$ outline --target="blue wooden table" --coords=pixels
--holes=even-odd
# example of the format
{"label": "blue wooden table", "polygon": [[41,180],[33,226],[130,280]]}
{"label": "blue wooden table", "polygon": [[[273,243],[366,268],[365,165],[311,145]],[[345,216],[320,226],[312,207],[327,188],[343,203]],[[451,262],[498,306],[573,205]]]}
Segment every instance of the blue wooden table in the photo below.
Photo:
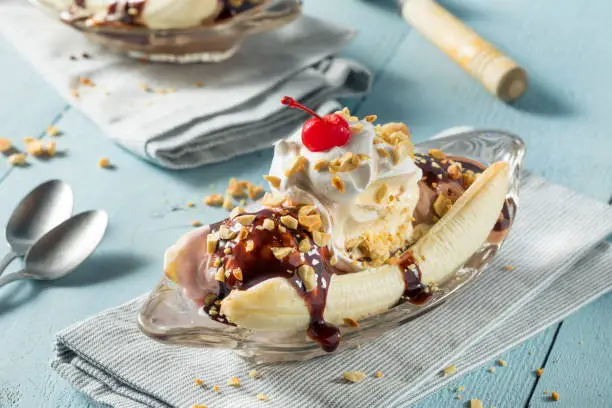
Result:
{"label": "blue wooden table", "polygon": [[[48,178],[62,178],[74,187],[76,210],[103,208],[111,215],[108,233],[98,252],[71,276],[55,283],[20,282],[2,289],[0,296],[0,407],[88,407],[90,401],[73,390],[48,367],[54,333],[72,323],[129,300],[153,287],[160,277],[163,251],[196,220],[206,223],[220,218],[225,212],[200,205],[205,195],[223,189],[230,175],[258,182],[269,166],[271,149],[231,161],[187,172],[167,172],[139,160],[113,144],[88,118],[69,106],[7,42],[0,38],[0,134],[21,145],[24,136],[42,137],[51,123],[61,129],[57,148],[66,154],[49,161],[32,160],[30,167],[11,169],[6,159],[0,156],[0,225],[4,225],[14,205],[36,184]],[[453,12],[525,66],[531,77],[530,89],[521,101],[512,107],[495,100],[394,14],[394,0],[307,0],[305,12],[359,29],[361,33],[343,54],[361,61],[374,71],[375,81],[371,96],[351,103],[359,114],[377,113],[382,120],[402,120],[410,124],[417,142],[448,126],[465,125],[501,128],[520,134],[528,144],[527,166],[536,173],[599,200],[607,201],[612,193],[612,133],[610,126],[612,39],[612,3],[604,1],[513,0],[509,1],[462,0],[443,3]],[[470,398],[479,398],[488,407],[552,406],[544,391],[558,391],[561,397],[554,407],[612,407],[612,293],[502,356],[510,365],[491,374],[488,365],[456,380],[455,384],[419,402],[418,407],[463,407]],[[117,167],[114,171],[99,169],[97,161],[108,156]],[[174,206],[184,206],[189,200],[199,204],[186,211],[169,211]],[[455,399],[454,387],[464,385],[463,401]],[[534,369],[545,366],[545,374],[537,379]]]}

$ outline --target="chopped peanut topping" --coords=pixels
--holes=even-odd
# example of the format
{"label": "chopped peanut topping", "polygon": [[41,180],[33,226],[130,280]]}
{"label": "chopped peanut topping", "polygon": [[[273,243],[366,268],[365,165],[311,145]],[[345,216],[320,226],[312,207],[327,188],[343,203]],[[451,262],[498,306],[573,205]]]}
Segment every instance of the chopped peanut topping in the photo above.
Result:
{"label": "chopped peanut topping", "polygon": [[220,238],[224,240],[230,240],[236,237],[236,235],[237,235],[235,231],[231,230],[224,226],[220,226],[218,233]]}
{"label": "chopped peanut topping", "polygon": [[388,185],[387,183],[383,183],[379,188],[376,193],[375,196],[376,203],[380,204],[386,196],[388,192]]}
{"label": "chopped peanut topping", "polygon": [[299,242],[298,248],[300,252],[304,253],[308,252],[311,248],[311,245],[309,239],[305,238]]}
{"label": "chopped peanut topping", "polygon": [[229,379],[228,379],[227,383],[229,386],[233,386],[236,387],[241,385],[240,379],[238,377],[234,376]]}
{"label": "chopped peanut topping", "polygon": [[0,152],[7,152],[12,146],[12,142],[9,140],[5,138],[0,137]]}
{"label": "chopped peanut topping", "polygon": [[365,373],[358,371],[348,371],[343,373],[343,378],[347,381],[355,383],[361,382],[366,377]]}
{"label": "chopped peanut topping", "polygon": [[377,115],[373,114],[371,115],[369,115],[365,116],[365,120],[370,123],[374,123],[377,119]]}
{"label": "chopped peanut topping", "polygon": [[248,226],[251,225],[255,218],[255,215],[251,214],[249,215],[241,215],[235,218],[235,220],[239,223],[244,226]]}
{"label": "chopped peanut topping", "polygon": [[203,381],[201,379],[197,378],[196,379],[195,377],[194,382],[197,386],[201,386],[203,383]]}
{"label": "chopped peanut topping", "polygon": [[251,370],[250,372],[249,370],[248,377],[251,378],[257,378],[258,374],[256,370]]}
{"label": "chopped peanut topping", "polygon": [[225,271],[223,267],[219,267],[216,272],[215,274],[215,278],[217,281],[224,282],[225,280]]}
{"label": "chopped peanut topping", "polygon": [[321,247],[326,246],[329,241],[331,237],[329,234],[322,232],[318,231],[314,231],[312,233],[313,235],[313,239],[316,244]]}
{"label": "chopped peanut topping", "polygon": [[343,321],[347,326],[349,326],[357,328],[359,327],[359,323],[353,319],[349,318],[344,318]]}
{"label": "chopped peanut topping", "polygon": [[449,211],[453,204],[452,200],[447,196],[444,193],[440,193],[438,197],[435,201],[433,205],[434,210],[439,217],[442,217]]}
{"label": "chopped peanut topping", "polygon": [[507,366],[507,362],[504,360],[500,359],[496,362],[501,366],[505,366],[503,367]]}
{"label": "chopped peanut topping", "polygon": [[275,224],[273,220],[268,218],[265,218],[262,225],[263,228],[269,231],[271,231],[275,228]]}
{"label": "chopped peanut topping", "polygon": [[344,183],[342,179],[340,177],[336,176],[334,177],[333,177],[331,181],[333,186],[341,193],[345,192],[344,191]]}
{"label": "chopped peanut topping", "polygon": [[268,400],[268,397],[262,393],[258,393],[256,397],[257,397],[257,399],[261,401],[265,401]]}
{"label": "chopped peanut topping", "polygon": [[238,280],[242,281],[243,277],[243,274],[241,269],[239,268],[234,268],[232,271],[233,276]]}
{"label": "chopped peanut topping", "polygon": [[216,233],[212,233],[207,236],[207,254],[213,254],[216,250],[218,242],[218,236]]}
{"label": "chopped peanut topping", "polygon": [[310,232],[318,230],[322,227],[322,221],[320,215],[317,213],[310,215],[299,215],[299,224],[303,226],[306,230]]}
{"label": "chopped peanut topping", "polygon": [[206,197],[205,196],[204,202],[206,205],[213,206],[221,206],[223,203],[224,199],[222,195],[218,194],[212,194]]}
{"label": "chopped peanut topping", "polygon": [[505,270],[509,272],[514,270],[516,268],[513,265],[509,264],[505,266]]}
{"label": "chopped peanut topping", "polygon": [[48,126],[46,131],[48,136],[54,137],[59,135],[59,131],[57,127],[51,125],[49,126]]}
{"label": "chopped peanut topping", "polygon": [[275,195],[268,193],[266,193],[263,198],[261,203],[265,206],[272,207],[277,207],[281,205],[286,199],[286,197],[282,195]]}
{"label": "chopped peanut topping", "polygon": [[376,370],[375,376],[378,378],[382,378],[383,376],[383,375],[382,371],[378,370],[377,372]]}
{"label": "chopped peanut topping", "polygon": [[293,252],[293,248],[291,247],[272,247],[271,250],[273,254],[277,259],[281,260],[288,256],[289,254]]}
{"label": "chopped peanut topping", "polygon": [[537,377],[541,377],[543,375],[544,369],[545,368],[540,368],[536,369],[536,375]]}
{"label": "chopped peanut topping", "polygon": [[462,183],[463,187],[467,189],[468,188],[472,185],[475,180],[475,177],[472,175],[467,173],[463,173],[465,174],[462,174]]}
{"label": "chopped peanut topping", "polygon": [[313,267],[309,265],[301,265],[297,271],[298,275],[304,284],[306,291],[310,291],[317,287],[317,280],[315,272]]}
{"label": "chopped peanut topping", "polygon": [[198,227],[202,226],[202,223],[199,221],[192,221],[191,224],[193,227]]}
{"label": "chopped peanut topping", "polygon": [[280,220],[283,225],[290,229],[297,229],[298,225],[298,220],[297,220],[293,217],[289,215],[285,215],[280,217]]}
{"label": "chopped peanut topping", "polygon": [[470,402],[470,408],[483,408],[483,405],[481,401],[477,399],[471,399]]}
{"label": "chopped peanut topping", "polygon": [[241,207],[240,206],[236,206],[236,207],[232,209],[229,215],[229,218],[234,218],[243,213],[244,213],[245,210]]}
{"label": "chopped peanut topping", "polygon": [[328,170],[329,163],[327,160],[323,159],[319,159],[314,163],[313,167],[315,171],[320,172],[327,170]]}
{"label": "chopped peanut topping", "polygon": [[220,391],[220,387],[216,385],[212,385],[214,386],[212,388],[214,392],[218,392]]}
{"label": "chopped peanut topping", "polygon": [[8,158],[8,160],[11,165],[18,166],[24,165],[26,162],[26,155],[22,153],[13,153],[15,154],[11,154]]}
{"label": "chopped peanut topping", "polygon": [[279,188],[281,183],[281,179],[275,176],[265,175],[264,178],[270,185],[272,187],[276,189],[278,189]]}
{"label": "chopped peanut topping", "polygon": [[252,240],[248,240],[245,248],[247,252],[251,252],[254,248],[254,241]]}
{"label": "chopped peanut topping", "polygon": [[380,156],[386,158],[390,157],[390,153],[386,150],[383,148],[377,148],[377,151]]}
{"label": "chopped peanut topping", "polygon": [[551,397],[554,401],[559,401],[560,397],[558,393],[556,392],[552,392]]}
{"label": "chopped peanut topping", "polygon": [[462,176],[462,171],[461,166],[459,163],[455,163],[448,167],[447,172],[447,173],[451,179],[456,180],[460,179]]}
{"label": "chopped peanut topping", "polygon": [[249,234],[248,230],[247,229],[243,227],[244,228],[241,228],[239,232],[237,237],[239,241],[241,241],[247,238]]}
{"label": "chopped peanut topping", "polygon": [[439,149],[430,149],[429,151],[429,155],[435,159],[440,160],[446,159],[446,155]]}
{"label": "chopped peanut topping", "polygon": [[285,171],[285,177],[289,177],[296,173],[301,172],[305,169],[308,162],[307,158],[303,156],[298,156],[295,160],[291,167]]}
{"label": "chopped peanut topping", "polygon": [[401,163],[405,158],[413,156],[413,151],[414,145],[409,141],[401,141],[394,147],[393,152],[393,158],[394,164]]}
{"label": "chopped peanut topping", "polygon": [[362,131],[364,126],[363,125],[362,123],[358,122],[358,123],[351,125],[350,126],[350,130],[353,135],[357,134]]}

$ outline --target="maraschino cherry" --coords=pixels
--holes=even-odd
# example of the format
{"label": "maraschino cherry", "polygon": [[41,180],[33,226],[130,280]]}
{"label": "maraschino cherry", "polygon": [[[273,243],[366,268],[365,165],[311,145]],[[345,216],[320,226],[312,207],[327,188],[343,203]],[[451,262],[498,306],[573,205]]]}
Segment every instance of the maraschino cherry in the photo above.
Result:
{"label": "maraschino cherry", "polygon": [[351,136],[351,132],[349,124],[341,115],[335,114],[329,114],[323,117],[320,116],[310,109],[299,103],[293,98],[285,96],[281,101],[282,104],[305,111],[313,116],[304,123],[301,136],[302,142],[310,151],[315,152],[325,151],[337,146],[343,146],[348,142]]}

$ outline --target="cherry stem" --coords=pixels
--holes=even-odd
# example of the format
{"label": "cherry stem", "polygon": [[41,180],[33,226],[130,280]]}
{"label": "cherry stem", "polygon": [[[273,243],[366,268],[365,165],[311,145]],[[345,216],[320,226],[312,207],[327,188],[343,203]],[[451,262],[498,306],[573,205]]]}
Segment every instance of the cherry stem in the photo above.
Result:
{"label": "cherry stem", "polygon": [[300,109],[308,113],[321,120],[324,120],[319,115],[309,108],[308,108],[295,100],[296,99],[286,96],[281,99],[281,103],[286,106],[298,109]]}

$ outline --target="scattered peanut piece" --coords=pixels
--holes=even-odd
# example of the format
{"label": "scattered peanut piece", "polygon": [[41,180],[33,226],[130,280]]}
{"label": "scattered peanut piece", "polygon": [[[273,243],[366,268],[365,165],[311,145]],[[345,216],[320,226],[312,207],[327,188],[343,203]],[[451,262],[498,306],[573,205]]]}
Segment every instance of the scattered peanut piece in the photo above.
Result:
{"label": "scattered peanut piece", "polygon": [[95,85],[95,83],[88,78],[86,77],[81,77],[79,80],[80,84],[85,86],[94,87]]}
{"label": "scattered peanut piece", "polygon": [[315,171],[320,172],[324,171],[328,169],[329,163],[327,160],[323,159],[319,159],[314,163],[313,167]]}
{"label": "scattered peanut piece", "polygon": [[192,408],[208,408],[207,406],[200,404],[196,404],[192,405]]}
{"label": "scattered peanut piece", "polygon": [[465,387],[461,385],[462,386],[459,386],[456,390],[456,392],[461,392],[465,391]]}
{"label": "scattered peanut piece", "polygon": [[514,270],[515,268],[516,267],[510,264],[509,264],[505,266],[505,270],[509,272]]}
{"label": "scattered peanut piece", "polygon": [[383,375],[382,371],[378,370],[377,372],[376,370],[375,376],[378,378],[382,378],[383,376]]}
{"label": "scattered peanut piece", "polygon": [[504,367],[507,366],[507,362],[505,360],[499,359],[497,362],[499,365]]}
{"label": "scattered peanut piece", "polygon": [[257,399],[261,401],[264,401],[268,400],[268,397],[262,393],[258,393],[257,395]]}
{"label": "scattered peanut piece", "polygon": [[227,210],[230,211],[234,208],[234,205],[230,197],[231,196],[226,196],[222,204],[222,207]]}
{"label": "scattered peanut piece", "polygon": [[261,197],[264,193],[265,192],[263,187],[259,185],[258,186],[252,185],[254,184],[249,184],[247,188],[247,194],[249,199],[254,200],[255,200]]}
{"label": "scattered peanut piece", "polygon": [[186,205],[188,208],[192,208],[196,206],[195,205],[193,202],[190,201],[186,203]]}
{"label": "scattered peanut piece", "polygon": [[240,379],[238,377],[234,376],[228,379],[227,384],[227,385],[237,387],[241,385]]}
{"label": "scattered peanut piece", "polygon": [[449,376],[455,374],[457,371],[456,367],[454,364],[443,369],[443,375],[445,376]]}
{"label": "scattered peanut piece", "polygon": [[248,377],[251,378],[257,378],[258,374],[256,370],[251,370],[250,372],[249,370]]}
{"label": "scattered peanut piece", "polygon": [[195,378],[194,381],[195,385],[200,386],[203,384],[203,380],[199,379],[200,378]]}
{"label": "scattered peanut piece", "polygon": [[220,391],[220,387],[217,385],[213,385],[212,389],[214,392],[218,392]]}
{"label": "scattered peanut piece", "polygon": [[99,167],[102,168],[109,168],[110,166],[110,160],[107,158],[101,158],[98,163]]}
{"label": "scattered peanut piece", "polygon": [[48,141],[44,147],[44,149],[45,153],[50,157],[54,157],[56,153],[56,142],[54,141]]}
{"label": "scattered peanut piece", "polygon": [[471,399],[470,402],[470,408],[483,408],[483,405],[481,401],[477,399]]}
{"label": "scattered peanut piece", "polygon": [[199,221],[192,221],[191,224],[193,227],[198,227],[202,226],[202,223]]}
{"label": "scattered peanut piece", "polygon": [[317,287],[317,278],[313,267],[309,265],[301,265],[297,271],[298,275],[302,281],[307,292],[309,292]]}
{"label": "scattered peanut piece", "polygon": [[9,163],[14,166],[21,166],[26,164],[26,155],[22,153],[13,153],[15,154],[11,154],[8,158]]}
{"label": "scattered peanut piece", "polygon": [[377,115],[373,114],[371,115],[369,115],[365,116],[365,120],[370,123],[372,123],[376,121],[377,119]]}
{"label": "scattered peanut piece", "polygon": [[429,151],[429,155],[435,159],[440,160],[446,159],[446,155],[439,149],[430,149]]}
{"label": "scattered peanut piece", "polygon": [[344,318],[343,321],[347,326],[349,326],[357,328],[359,327],[359,323],[355,320],[351,318]]}
{"label": "scattered peanut piece", "polygon": [[31,155],[36,157],[41,156],[44,152],[43,145],[41,141],[37,139],[30,139],[32,140],[27,139],[29,140],[26,144],[26,152]]}
{"label": "scattered peanut piece", "polygon": [[199,88],[203,87],[203,82],[201,81],[196,81],[194,84],[195,86]]}
{"label": "scattered peanut piece", "polygon": [[213,206],[220,206],[223,204],[224,200],[223,196],[219,194],[212,194],[206,197],[205,196],[204,202],[206,205]]}
{"label": "scattered peanut piece", "polygon": [[495,371],[495,367],[491,367],[491,369],[490,367],[488,371],[491,373],[494,373]]}
{"label": "scattered peanut piece", "polygon": [[554,401],[559,401],[560,398],[559,393],[555,392],[552,392],[551,397]]}
{"label": "scattered peanut piece", "polygon": [[544,369],[545,368],[540,368],[536,369],[536,375],[537,377],[541,377],[543,375]]}
{"label": "scattered peanut piece", "polygon": [[286,169],[285,172],[285,177],[289,177],[296,173],[304,171],[305,168],[308,163],[308,159],[306,157],[302,156],[297,156],[290,168]]}
{"label": "scattered peanut piece", "polygon": [[358,383],[362,381],[362,380],[366,378],[366,374],[362,372],[358,371],[348,371],[343,373],[343,378],[347,381],[354,383]]}
{"label": "scattered peanut piece", "polygon": [[5,138],[0,137],[0,152],[7,152],[12,146],[12,142],[9,140]]}

